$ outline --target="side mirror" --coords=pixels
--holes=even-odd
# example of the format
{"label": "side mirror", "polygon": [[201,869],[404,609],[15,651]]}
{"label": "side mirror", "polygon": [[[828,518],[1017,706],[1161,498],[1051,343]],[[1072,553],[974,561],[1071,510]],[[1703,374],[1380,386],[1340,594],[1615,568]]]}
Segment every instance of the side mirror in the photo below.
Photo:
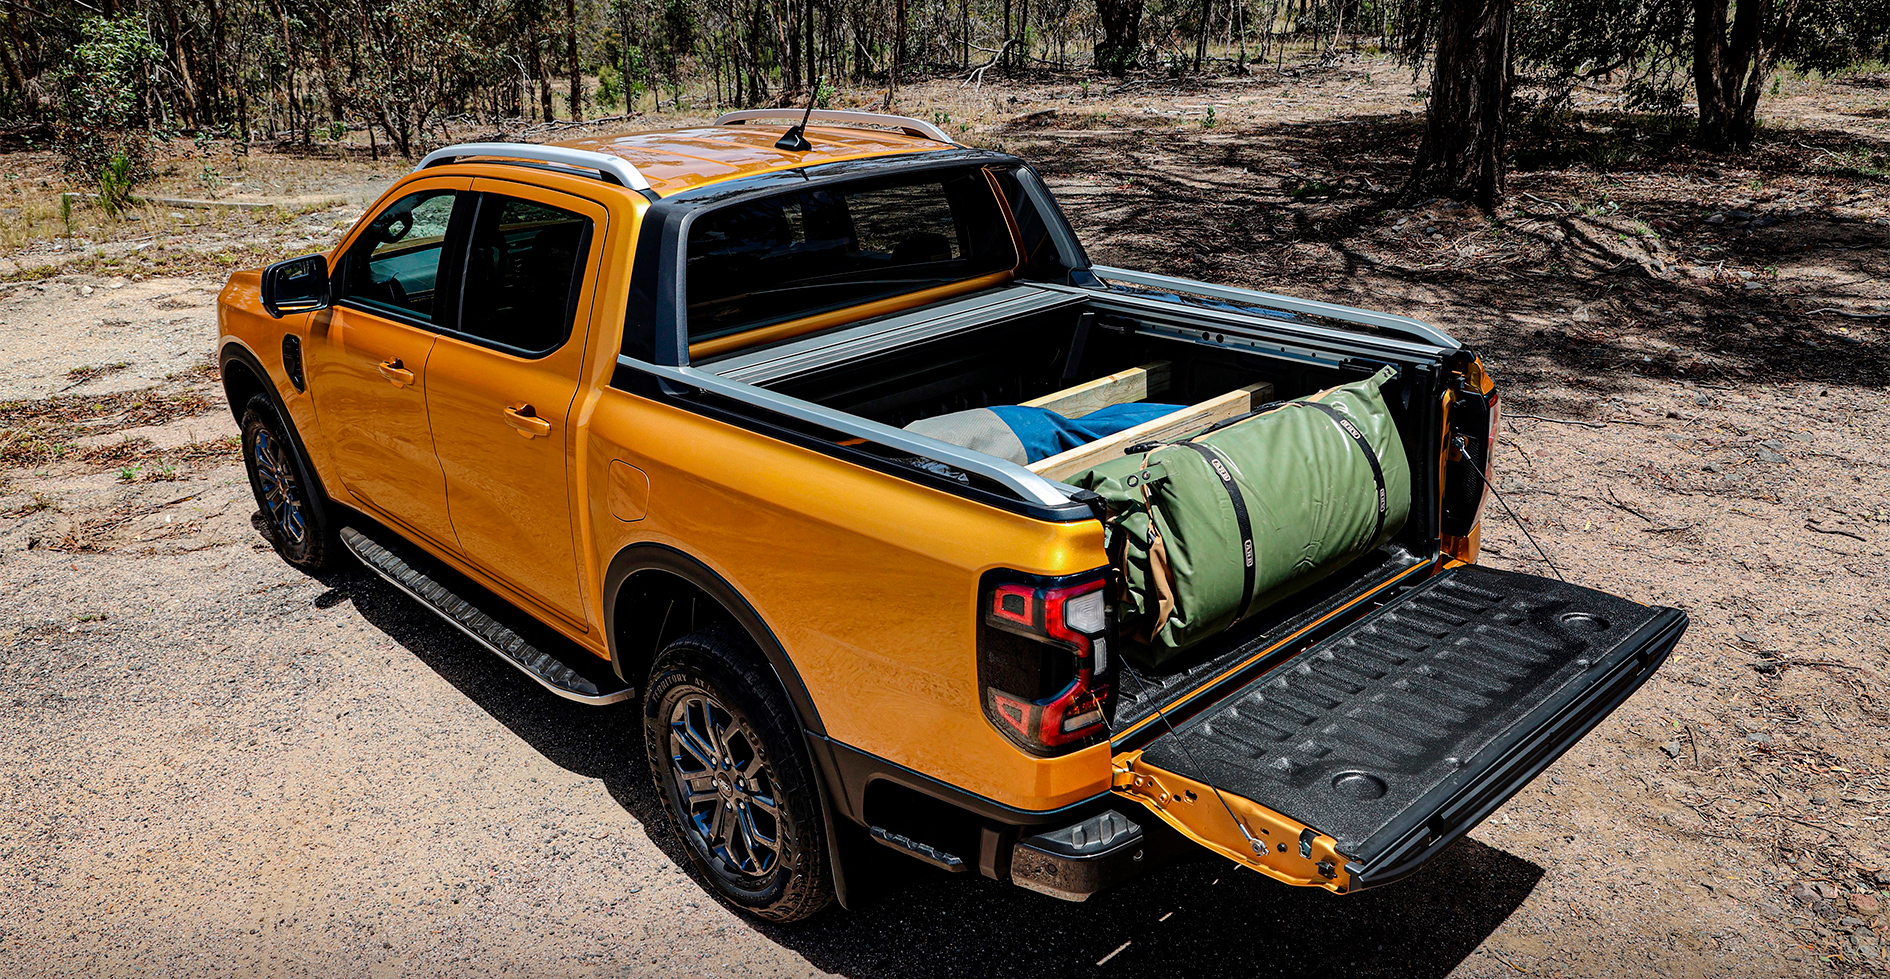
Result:
{"label": "side mirror", "polygon": [[278,320],[285,315],[310,312],[330,307],[328,267],[325,256],[316,254],[283,261],[267,267],[261,276],[261,300],[268,313]]}

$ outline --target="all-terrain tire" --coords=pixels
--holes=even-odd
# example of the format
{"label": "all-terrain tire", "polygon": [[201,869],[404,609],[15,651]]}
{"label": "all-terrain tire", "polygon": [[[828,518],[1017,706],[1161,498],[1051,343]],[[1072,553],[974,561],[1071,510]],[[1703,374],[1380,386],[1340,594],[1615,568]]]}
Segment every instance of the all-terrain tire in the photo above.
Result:
{"label": "all-terrain tire", "polygon": [[242,414],[242,452],[252,490],[263,518],[265,537],[284,560],[311,573],[329,568],[338,562],[343,552],[334,520],[334,511],[313,480],[311,470],[272,403],[264,395],[253,396]]}
{"label": "all-terrain tire", "polygon": [[697,873],[723,901],[758,917],[777,922],[800,921],[826,908],[834,895],[815,773],[799,725],[761,656],[738,630],[723,626],[693,633],[670,644],[655,659],[645,700],[644,738],[652,775],[673,829]]}

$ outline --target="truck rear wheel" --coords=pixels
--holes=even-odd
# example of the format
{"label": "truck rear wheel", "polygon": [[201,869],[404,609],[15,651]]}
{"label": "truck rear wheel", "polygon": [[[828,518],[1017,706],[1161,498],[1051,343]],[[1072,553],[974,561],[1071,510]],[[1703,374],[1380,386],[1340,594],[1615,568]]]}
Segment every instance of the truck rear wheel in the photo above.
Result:
{"label": "truck rear wheel", "polygon": [[331,566],[341,553],[336,527],[331,523],[329,508],[314,485],[309,470],[273,405],[261,394],[248,401],[242,416],[242,450],[250,484],[263,519],[265,537],[284,560],[307,571],[321,571]]}
{"label": "truck rear wheel", "polygon": [[780,922],[801,921],[826,907],[833,895],[814,773],[798,727],[782,695],[744,639],[728,628],[715,628],[691,634],[664,648],[655,661],[645,705],[645,742],[652,773],[674,828],[695,869],[724,901],[764,919]]}

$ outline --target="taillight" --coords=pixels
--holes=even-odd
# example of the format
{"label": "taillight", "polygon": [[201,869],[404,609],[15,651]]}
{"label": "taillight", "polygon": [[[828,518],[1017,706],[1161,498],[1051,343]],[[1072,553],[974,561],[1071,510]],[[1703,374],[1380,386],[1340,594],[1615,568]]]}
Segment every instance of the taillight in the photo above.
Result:
{"label": "taillight", "polygon": [[1485,393],[1460,389],[1450,407],[1447,458],[1445,466],[1441,532],[1446,537],[1468,537],[1479,522],[1488,499],[1500,421],[1500,402],[1494,387]]}
{"label": "taillight", "polygon": [[1098,741],[1106,732],[1105,709],[1110,687],[1100,679],[1108,669],[1106,570],[1062,578],[1046,578],[1007,571],[987,572],[979,588],[978,651],[979,681],[986,714],[995,726],[1021,748],[1039,755],[1059,754]]}

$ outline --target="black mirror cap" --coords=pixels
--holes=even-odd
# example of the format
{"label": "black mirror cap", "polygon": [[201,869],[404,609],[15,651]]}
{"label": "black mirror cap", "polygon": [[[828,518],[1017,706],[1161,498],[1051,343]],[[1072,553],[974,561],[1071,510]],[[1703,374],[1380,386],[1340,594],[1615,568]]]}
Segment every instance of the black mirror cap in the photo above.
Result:
{"label": "black mirror cap", "polygon": [[284,315],[310,312],[326,308],[331,304],[329,292],[329,272],[325,255],[315,254],[274,263],[263,271],[261,283],[261,299],[266,311],[274,318],[281,319]]}

